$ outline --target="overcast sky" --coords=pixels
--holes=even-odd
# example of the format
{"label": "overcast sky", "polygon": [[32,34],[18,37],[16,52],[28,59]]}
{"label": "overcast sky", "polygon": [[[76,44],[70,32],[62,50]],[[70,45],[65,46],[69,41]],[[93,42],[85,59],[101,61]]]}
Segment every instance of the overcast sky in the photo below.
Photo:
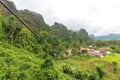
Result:
{"label": "overcast sky", "polygon": [[89,33],[89,34],[100,35],[104,35],[110,33],[120,33],[120,0],[10,0],[13,1],[15,3],[18,9],[28,9],[36,12],[41,14],[44,18],[45,22],[50,25],[54,24],[54,22],[58,22],[64,24],[68,29],[77,30],[77,31],[82,28],[86,29]]}

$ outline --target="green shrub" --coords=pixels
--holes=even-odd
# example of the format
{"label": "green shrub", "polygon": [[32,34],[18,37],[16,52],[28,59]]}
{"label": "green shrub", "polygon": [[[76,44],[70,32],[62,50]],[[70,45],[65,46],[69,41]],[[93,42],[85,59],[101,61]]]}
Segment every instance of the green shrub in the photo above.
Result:
{"label": "green shrub", "polygon": [[88,50],[82,50],[82,53],[86,53],[84,54],[88,53]]}
{"label": "green shrub", "polygon": [[50,69],[49,70],[45,71],[47,70],[43,71],[42,76],[42,80],[57,80],[58,78],[58,72],[56,70]]}
{"label": "green shrub", "polygon": [[79,80],[85,80],[87,77],[87,72],[82,70],[79,70],[77,69],[75,74],[75,78]]}
{"label": "green shrub", "polygon": [[30,69],[31,65],[29,63],[25,63],[21,65],[19,69],[21,70],[25,70]]}
{"label": "green shrub", "polygon": [[43,72],[39,69],[34,69],[33,72],[32,78],[35,80],[41,80],[41,72]]}
{"label": "green shrub", "polygon": [[26,71],[19,71],[17,74],[17,80],[30,80],[31,78],[30,73]]}
{"label": "green shrub", "polygon": [[114,61],[111,63],[115,66],[114,67],[113,69],[115,74],[117,72],[118,64],[118,63]]}
{"label": "green shrub", "polygon": [[77,49],[75,48],[73,48],[71,52],[74,56],[75,55],[77,54]]}
{"label": "green shrub", "polygon": [[99,76],[97,72],[95,70],[91,70],[89,75],[88,76],[88,80],[99,80]]}
{"label": "green shrub", "polygon": [[53,69],[54,67],[54,63],[52,59],[50,58],[46,59],[41,65],[41,69]]}
{"label": "green shrub", "polygon": [[73,74],[73,72],[71,66],[66,64],[67,65],[63,65],[63,72],[69,74]]}
{"label": "green shrub", "polygon": [[100,78],[102,78],[105,74],[105,72],[102,66],[98,65],[96,66],[96,70]]}
{"label": "green shrub", "polygon": [[40,69],[36,70],[33,74],[34,75],[33,78],[35,80],[58,80],[59,76],[58,78],[58,72],[57,71],[53,69],[45,70],[38,70]]}

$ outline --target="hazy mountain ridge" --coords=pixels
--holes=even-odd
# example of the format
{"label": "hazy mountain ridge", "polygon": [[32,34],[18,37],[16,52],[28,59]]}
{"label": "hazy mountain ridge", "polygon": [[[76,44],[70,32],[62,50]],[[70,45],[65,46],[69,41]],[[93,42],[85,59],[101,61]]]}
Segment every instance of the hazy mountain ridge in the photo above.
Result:
{"label": "hazy mountain ridge", "polygon": [[101,40],[120,40],[120,34],[107,34],[109,35],[98,36],[94,36],[94,39]]}

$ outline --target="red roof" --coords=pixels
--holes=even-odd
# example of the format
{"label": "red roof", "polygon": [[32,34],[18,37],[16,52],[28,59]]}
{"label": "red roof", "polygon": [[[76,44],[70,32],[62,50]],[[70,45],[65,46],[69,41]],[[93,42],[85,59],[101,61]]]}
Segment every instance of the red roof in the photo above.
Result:
{"label": "red roof", "polygon": [[99,52],[93,51],[89,51],[88,54],[93,55],[99,56],[103,56],[103,54]]}

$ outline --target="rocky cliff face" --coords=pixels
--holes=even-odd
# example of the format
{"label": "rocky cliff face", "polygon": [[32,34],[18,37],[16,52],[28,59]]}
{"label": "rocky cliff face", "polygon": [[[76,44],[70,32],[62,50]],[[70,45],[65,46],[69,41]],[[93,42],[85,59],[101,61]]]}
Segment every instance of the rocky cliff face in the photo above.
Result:
{"label": "rocky cliff face", "polygon": [[[0,13],[5,16],[7,16],[11,15],[11,14],[0,2]],[[5,0],[3,0],[5,4],[9,7],[13,6],[12,7],[16,9],[16,7],[14,3],[10,1],[8,1],[10,5],[10,6],[9,6]]]}

